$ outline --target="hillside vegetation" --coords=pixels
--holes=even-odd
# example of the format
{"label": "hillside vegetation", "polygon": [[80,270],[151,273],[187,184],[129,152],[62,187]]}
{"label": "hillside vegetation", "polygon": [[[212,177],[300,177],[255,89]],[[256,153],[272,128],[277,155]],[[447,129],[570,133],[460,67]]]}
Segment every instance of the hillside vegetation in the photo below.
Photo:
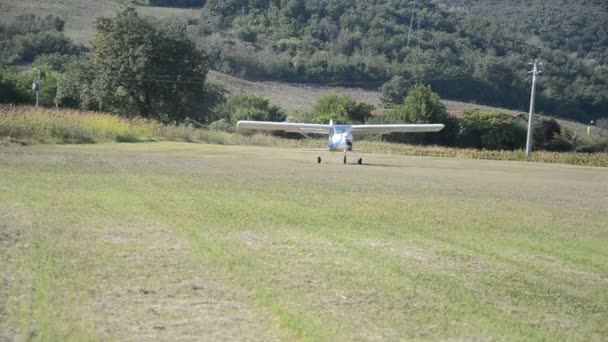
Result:
{"label": "hillside vegetation", "polygon": [[591,63],[598,63],[604,65],[608,64],[608,54],[606,50],[608,43],[608,2],[601,0],[581,0],[577,1],[561,0],[512,0],[507,2],[501,1],[473,0],[452,0],[444,2],[453,8],[465,10],[470,14],[475,14],[486,18],[506,29],[522,35],[538,46],[554,50],[560,50],[571,53],[577,57],[586,59]]}
{"label": "hillside vegetation", "polygon": [[[472,9],[467,11],[425,1],[417,5],[405,0],[366,1],[362,0],[310,1],[252,1],[238,0],[222,1],[208,0],[203,9],[199,28],[203,45],[210,47],[211,59],[216,69],[251,78],[343,84],[377,88],[393,76],[400,76],[411,82],[420,81],[431,84],[443,97],[516,108],[526,108],[529,97],[528,63],[538,56],[545,64],[545,72],[540,85],[539,108],[543,111],[582,120],[607,115],[608,107],[608,68],[603,61],[605,52],[589,47],[587,57],[596,59],[580,58],[570,53],[570,46],[554,43],[546,36],[547,44],[539,43],[533,34],[511,29]],[[596,32],[583,35],[581,41],[593,41],[592,46],[605,46],[603,30]],[[584,21],[586,11],[569,10],[584,25],[593,25],[596,20]],[[552,11],[536,13],[540,20],[560,20]],[[585,5],[571,0],[568,7],[577,9]],[[596,8],[596,16],[605,17],[604,8]]]}
{"label": "hillside vegetation", "polygon": [[[517,1],[508,3],[464,0],[447,3],[423,1],[417,4],[404,0],[385,0],[372,2],[360,0],[312,1],[291,0],[287,1],[264,0],[190,1],[159,0],[134,2],[125,0],[81,1],[70,0],[40,4],[27,0],[5,0],[0,5],[0,15],[7,19],[26,13],[53,14],[65,20],[65,34],[88,46],[93,37],[93,24],[97,17],[110,15],[124,6],[136,4],[140,13],[187,24],[189,32],[208,55],[212,69],[251,79],[264,79],[290,83],[303,81],[321,84],[377,89],[394,76],[402,76],[410,85],[418,81],[430,84],[444,98],[521,110],[526,109],[529,99],[528,62],[538,56],[545,64],[539,87],[538,109],[546,114],[586,121],[608,116],[608,76],[605,22],[608,11],[602,1],[537,0]],[[161,7],[146,7],[149,3]]]}

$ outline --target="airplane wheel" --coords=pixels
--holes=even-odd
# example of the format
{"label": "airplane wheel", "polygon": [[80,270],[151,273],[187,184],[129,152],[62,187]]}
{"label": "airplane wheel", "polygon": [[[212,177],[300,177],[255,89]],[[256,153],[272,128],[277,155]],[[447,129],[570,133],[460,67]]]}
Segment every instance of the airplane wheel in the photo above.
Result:
{"label": "airplane wheel", "polygon": [[358,165],[362,165],[363,161],[362,158],[359,158],[358,163]]}
{"label": "airplane wheel", "polygon": [[347,158],[348,157],[344,156],[343,163],[346,164],[347,162]]}
{"label": "airplane wheel", "polygon": [[319,156],[317,159],[318,164],[320,164],[322,161],[321,157]]}

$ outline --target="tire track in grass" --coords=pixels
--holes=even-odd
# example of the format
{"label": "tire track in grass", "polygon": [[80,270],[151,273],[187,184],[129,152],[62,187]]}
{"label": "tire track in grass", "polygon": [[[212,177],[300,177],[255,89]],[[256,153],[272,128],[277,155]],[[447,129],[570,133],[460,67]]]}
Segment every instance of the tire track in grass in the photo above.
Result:
{"label": "tire track in grass", "polygon": [[19,295],[16,290],[24,281],[23,276],[17,271],[22,267],[20,257],[23,247],[25,236],[31,224],[26,218],[23,211],[18,207],[12,204],[7,204],[0,200],[0,340],[13,340],[18,333],[18,324],[15,318],[11,313],[18,304]]}
{"label": "tire track in grass", "polygon": [[[123,225],[117,223],[102,226],[92,237],[91,241],[96,241],[96,256],[102,260],[95,267],[93,296],[90,300],[91,307],[97,313],[96,325],[102,339],[124,339],[197,340],[203,337],[209,340],[246,340],[255,335],[255,339],[268,341],[279,340],[285,337],[269,315],[251,305],[251,296],[237,287],[216,271],[214,267],[192,254],[189,242],[182,239],[174,229],[151,224]],[[114,267],[121,264],[121,268]]]}

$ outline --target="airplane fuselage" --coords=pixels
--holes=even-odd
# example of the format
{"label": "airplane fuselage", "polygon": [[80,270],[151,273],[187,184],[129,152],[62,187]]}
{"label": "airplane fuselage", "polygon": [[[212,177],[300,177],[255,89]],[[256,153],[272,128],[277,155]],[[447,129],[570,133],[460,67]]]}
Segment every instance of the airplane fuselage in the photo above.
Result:
{"label": "airplane fuselage", "polygon": [[329,142],[329,151],[336,152],[349,152],[353,150],[353,138],[351,126],[347,125],[332,125],[330,129]]}

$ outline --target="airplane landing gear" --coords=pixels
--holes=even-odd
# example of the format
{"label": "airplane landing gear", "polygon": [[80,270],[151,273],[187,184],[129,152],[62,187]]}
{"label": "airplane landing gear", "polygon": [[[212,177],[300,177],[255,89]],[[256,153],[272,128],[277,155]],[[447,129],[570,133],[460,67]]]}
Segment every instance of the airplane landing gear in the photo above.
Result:
{"label": "airplane landing gear", "polygon": [[319,165],[322,161],[321,157],[319,155],[317,158],[317,162]]}
{"label": "airplane landing gear", "polygon": [[347,162],[347,158],[348,157],[344,156],[343,161],[344,164],[348,163]]}
{"label": "airplane landing gear", "polygon": [[358,165],[362,165],[363,164],[363,160],[364,159],[360,158],[358,160]]}

